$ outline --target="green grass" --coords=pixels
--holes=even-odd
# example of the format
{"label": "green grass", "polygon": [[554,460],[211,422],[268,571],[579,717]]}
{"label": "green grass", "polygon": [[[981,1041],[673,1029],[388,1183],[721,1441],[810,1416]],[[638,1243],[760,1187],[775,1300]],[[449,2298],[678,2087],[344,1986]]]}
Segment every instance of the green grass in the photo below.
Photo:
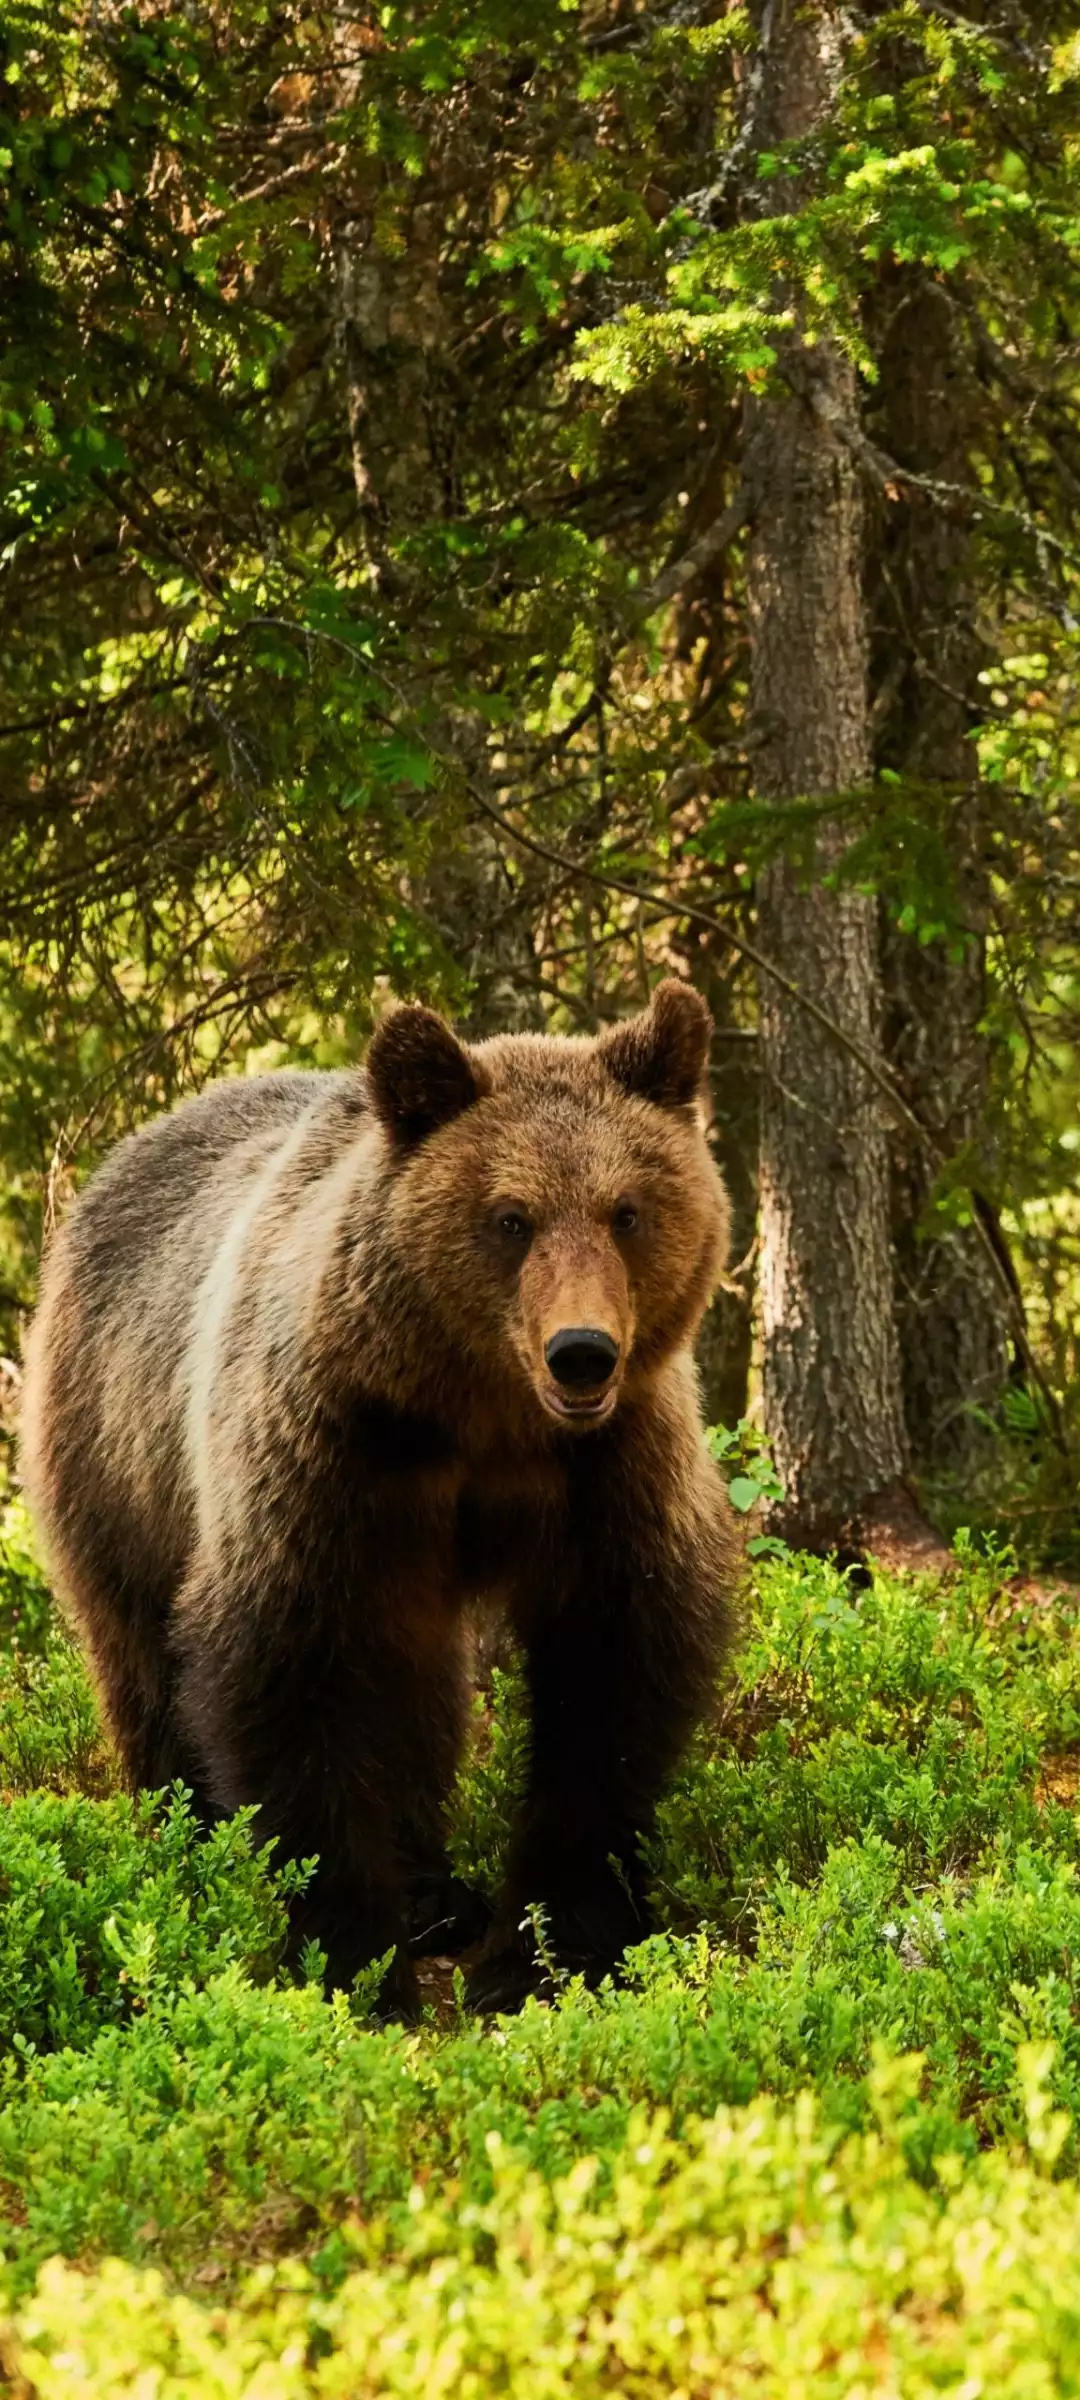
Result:
{"label": "green grass", "polygon": [[[960,2400],[1080,2394],[1080,1812],[1080,1635],[1071,1604],[1009,1592],[1007,1565],[964,1549],[946,1582],[879,1577],[865,1593],[813,1560],[763,1561],[744,1639],[715,1714],[665,1806],[650,1862],[664,1934],[639,1948],[624,1986],[591,1995],[568,1983],[554,2004],[484,2026],[451,2009],[416,2031],[376,2025],[364,1992],[332,1999],[281,1974],[285,1891],[242,1820],[201,1841],[180,1796],[134,1804],[117,1792],[81,1662],[52,1618],[15,1513],[0,1560],[0,2356],[17,2392],[146,2400],[496,2394],[763,2395],[953,2394]],[[497,1877],[524,1755],[519,1685],[500,1677],[455,1807],[459,1865],[490,1886]]]}

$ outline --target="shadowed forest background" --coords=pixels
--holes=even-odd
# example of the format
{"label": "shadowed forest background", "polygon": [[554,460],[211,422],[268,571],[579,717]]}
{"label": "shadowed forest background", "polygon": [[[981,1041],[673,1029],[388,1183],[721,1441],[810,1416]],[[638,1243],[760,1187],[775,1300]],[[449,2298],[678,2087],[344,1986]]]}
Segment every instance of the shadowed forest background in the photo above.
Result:
{"label": "shadowed forest background", "polygon": [[735,1426],[758,1387],[798,1539],[849,1539],[912,1473],[933,1520],[1005,1526],[1030,1558],[1075,1564],[1077,1168],[1077,395],[1076,34],[1069,9],[747,9],[611,3],[312,10],[259,5],[48,9],[5,6],[1,996],[4,1345],[14,1360],[45,1218],[119,1131],[221,1071],[351,1057],[393,993],[434,999],[475,1035],[510,1026],[594,1029],[640,1002],[661,968],[691,974],[715,1010],[715,1137],[735,1202],[734,1257],[702,1346],[709,1417]]}
{"label": "shadowed forest background", "polygon": [[[422,0],[367,9],[260,0],[0,0],[0,2380],[20,2400],[381,2400],[384,2395],[795,2400],[1080,2400],[1080,1198],[1080,40],[1074,7],[996,0],[840,9],[823,0]],[[598,1993],[557,1974],[554,2002],[481,2023],[444,1961],[418,2029],[378,2021],[379,1964],[346,1995],[282,1964],[295,1868],[278,1869],[246,1813],[202,1836],[182,1791],[131,1798],[42,1572],[17,1486],[18,1359],[43,1239],[109,1144],[217,1075],[352,1061],[395,996],[433,1001],[466,1031],[602,1029],[676,971],[713,1010],[713,1139],[734,1201],[733,1257],[698,1353],[713,1447],[750,1534],[742,1640],[646,1853],[657,1932]],[[450,1831],[457,1871],[494,1891],[529,1742],[519,1673],[505,1657],[480,1694]]]}

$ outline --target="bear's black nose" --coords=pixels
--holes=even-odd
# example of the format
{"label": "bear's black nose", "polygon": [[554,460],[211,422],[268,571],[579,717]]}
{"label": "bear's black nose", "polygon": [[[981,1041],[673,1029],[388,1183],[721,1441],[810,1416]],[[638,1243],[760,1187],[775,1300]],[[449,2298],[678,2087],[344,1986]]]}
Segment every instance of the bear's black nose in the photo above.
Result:
{"label": "bear's black nose", "polygon": [[603,1331],[587,1327],[561,1328],[545,1345],[545,1362],[559,1383],[566,1386],[583,1387],[595,1386],[607,1381],[618,1361],[619,1352],[617,1343]]}

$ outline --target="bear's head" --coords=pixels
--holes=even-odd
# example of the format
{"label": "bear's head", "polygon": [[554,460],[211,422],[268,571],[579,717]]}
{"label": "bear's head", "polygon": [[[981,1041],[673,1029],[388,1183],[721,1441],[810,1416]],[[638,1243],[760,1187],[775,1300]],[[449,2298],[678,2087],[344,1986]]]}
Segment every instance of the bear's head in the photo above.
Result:
{"label": "bear's head", "polygon": [[723,1265],[729,1215],[722,1184],[705,1139],[701,1101],[711,1027],[708,1010],[692,987],[672,979],[660,983],[647,1010],[594,1039],[519,1035],[465,1045],[436,1014],[422,1007],[397,1008],[374,1035],[367,1064],[369,1094],[391,1157],[386,1227],[397,1259],[420,1296],[431,1328],[431,1389],[443,1392],[458,1374],[463,1408],[467,1392],[506,1419],[578,1431],[598,1427],[691,1337]]}

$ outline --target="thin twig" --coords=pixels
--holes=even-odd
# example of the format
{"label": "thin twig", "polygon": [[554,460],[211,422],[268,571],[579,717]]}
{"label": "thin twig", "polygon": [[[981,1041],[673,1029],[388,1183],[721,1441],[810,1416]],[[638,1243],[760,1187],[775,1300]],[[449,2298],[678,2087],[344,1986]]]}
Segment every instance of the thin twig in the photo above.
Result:
{"label": "thin twig", "polygon": [[681,591],[724,552],[751,518],[753,502],[749,484],[743,483],[738,488],[727,508],[636,598],[633,613],[635,622],[642,623],[665,603]]}
{"label": "thin twig", "polygon": [[685,588],[726,551],[753,514],[753,496],[748,483],[741,483],[727,508],[702,534],[657,574],[652,583],[632,595],[625,624],[602,652],[592,689],[567,724],[535,749],[534,756],[539,760],[560,754],[591,718],[599,713],[610,688],[616,652],[638,633],[653,614]]}

